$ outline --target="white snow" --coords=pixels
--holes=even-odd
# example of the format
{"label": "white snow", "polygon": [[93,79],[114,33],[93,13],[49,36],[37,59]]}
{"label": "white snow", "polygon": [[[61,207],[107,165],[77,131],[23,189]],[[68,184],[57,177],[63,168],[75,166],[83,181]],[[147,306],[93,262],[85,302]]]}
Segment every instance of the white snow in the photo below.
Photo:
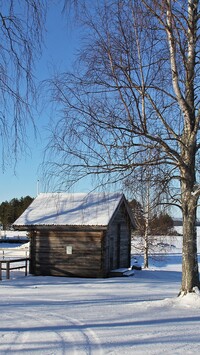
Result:
{"label": "white snow", "polygon": [[[106,279],[85,279],[75,278],[22,276],[23,272],[10,280],[4,280],[0,282],[1,312],[0,339],[0,355],[8,354],[25,355],[31,354],[46,355],[114,355],[118,354],[153,355],[180,355],[199,354],[200,344],[200,296],[198,292],[182,297],[177,297],[181,282],[181,254],[173,252],[151,259],[150,269],[139,271],[135,270],[135,275],[131,277],[118,277]],[[141,256],[136,255],[139,264],[142,260]],[[179,251],[179,238],[175,247]]]}
{"label": "white snow", "polygon": [[0,240],[3,239],[5,239],[3,240],[12,238],[19,239],[23,239],[27,238],[27,234],[28,235],[26,231],[21,231],[5,230],[7,231],[3,230],[0,230]]}
{"label": "white snow", "polygon": [[89,193],[91,194],[83,193],[41,193],[36,198],[21,216],[14,223],[15,226],[24,225],[107,225],[120,202],[123,196],[121,193]]}

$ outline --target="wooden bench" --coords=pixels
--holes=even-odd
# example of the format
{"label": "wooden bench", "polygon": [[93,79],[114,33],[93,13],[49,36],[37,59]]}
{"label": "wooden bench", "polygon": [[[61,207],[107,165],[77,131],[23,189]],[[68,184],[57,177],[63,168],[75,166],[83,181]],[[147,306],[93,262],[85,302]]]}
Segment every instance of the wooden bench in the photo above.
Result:
{"label": "wooden bench", "polygon": [[[11,259],[5,260],[7,259],[0,260],[0,280],[2,280],[2,271],[5,270],[6,272],[6,279],[10,279],[10,271],[13,270],[20,269],[24,268],[25,270],[25,276],[27,276],[28,272],[28,264],[29,258],[14,258],[16,259]],[[13,263],[18,264],[23,262],[25,264],[21,265],[16,265],[12,266]],[[6,266],[3,266],[4,265]]]}

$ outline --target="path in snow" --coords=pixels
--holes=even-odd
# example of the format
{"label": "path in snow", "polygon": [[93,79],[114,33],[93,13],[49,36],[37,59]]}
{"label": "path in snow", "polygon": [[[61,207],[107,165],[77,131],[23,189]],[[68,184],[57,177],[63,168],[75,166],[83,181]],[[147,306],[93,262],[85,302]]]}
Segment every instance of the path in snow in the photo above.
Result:
{"label": "path in snow", "polygon": [[177,238],[178,242],[171,255],[161,255],[151,260],[150,270],[135,271],[135,276],[127,278],[93,279],[84,279],[74,278],[21,276],[23,272],[11,273],[17,279],[3,280],[0,284],[0,311],[1,315],[0,334],[0,355],[7,355],[93,355],[133,355],[191,355],[199,355],[200,343],[200,296],[195,294],[182,298],[177,298],[181,282],[181,256],[178,252],[181,238]]}
{"label": "path in snow", "polygon": [[104,279],[90,279],[47,277],[22,277],[15,280],[4,280],[0,286],[1,301],[0,306],[1,317],[0,334],[0,354],[26,355],[30,354],[47,355],[112,355],[120,354],[153,355],[180,355],[199,354],[200,342],[200,297],[196,295],[181,299],[176,297],[179,290],[181,278],[180,267],[180,259],[175,256],[165,260],[160,268],[156,264],[147,271],[136,271],[135,277]]}

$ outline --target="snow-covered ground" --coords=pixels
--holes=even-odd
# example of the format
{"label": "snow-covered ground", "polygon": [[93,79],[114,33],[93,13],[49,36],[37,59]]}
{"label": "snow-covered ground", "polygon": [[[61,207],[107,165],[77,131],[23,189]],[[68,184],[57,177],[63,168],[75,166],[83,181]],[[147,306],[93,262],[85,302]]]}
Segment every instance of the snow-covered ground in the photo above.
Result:
{"label": "snow-covered ground", "polygon": [[0,230],[0,240],[4,239],[8,239],[12,238],[21,239],[27,238],[28,233],[25,231],[19,231],[5,230],[7,231],[3,230]]}
{"label": "snow-covered ground", "polygon": [[[200,344],[200,295],[195,293],[181,298],[177,296],[180,288],[181,278],[181,255],[178,251],[180,239],[178,239],[175,252],[164,255],[151,259],[149,270],[135,271],[135,276],[104,279],[85,279],[75,278],[23,276],[23,272],[18,272],[14,279],[0,281],[1,310],[0,341],[0,355],[4,354],[73,355],[104,355],[124,354],[147,355],[179,355],[199,354]],[[140,262],[142,257],[137,256]]]}
{"label": "snow-covered ground", "polygon": [[29,257],[29,243],[25,243],[21,245],[20,245],[16,243],[0,243],[0,259],[6,259],[11,258],[9,259],[16,258],[22,258]]}
{"label": "snow-covered ground", "polygon": [[27,232],[17,231],[0,231],[0,259],[9,258],[21,258],[28,257],[29,255],[29,242],[23,243],[24,244],[14,243],[12,243],[8,242],[14,238],[17,242],[17,238],[18,239],[22,241],[27,238]]}

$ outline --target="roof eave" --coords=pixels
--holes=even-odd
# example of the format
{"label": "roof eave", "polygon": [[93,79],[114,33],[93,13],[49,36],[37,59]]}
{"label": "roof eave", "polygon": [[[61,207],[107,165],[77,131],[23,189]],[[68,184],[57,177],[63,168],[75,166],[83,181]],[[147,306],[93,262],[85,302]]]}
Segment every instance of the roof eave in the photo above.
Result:
{"label": "roof eave", "polygon": [[81,230],[85,229],[92,230],[106,230],[108,226],[106,225],[13,225],[13,228],[16,230],[26,231],[41,230]]}

